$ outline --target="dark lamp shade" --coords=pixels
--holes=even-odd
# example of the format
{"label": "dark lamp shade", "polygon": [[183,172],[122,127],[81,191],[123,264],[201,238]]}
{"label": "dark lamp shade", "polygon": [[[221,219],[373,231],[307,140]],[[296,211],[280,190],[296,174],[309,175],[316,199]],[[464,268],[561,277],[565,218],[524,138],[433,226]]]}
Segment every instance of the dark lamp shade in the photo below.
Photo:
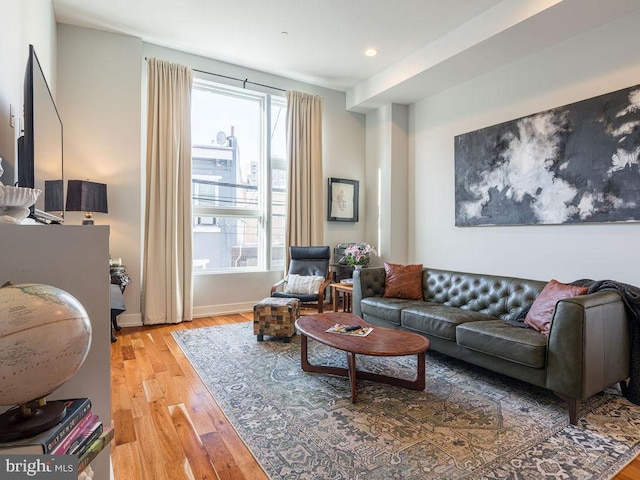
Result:
{"label": "dark lamp shade", "polygon": [[44,185],[44,202],[45,206],[44,210],[47,212],[61,212],[64,210],[63,191],[63,180],[45,180]]}
{"label": "dark lamp shade", "polygon": [[107,185],[100,183],[82,180],[68,180],[66,207],[66,211],[74,211],[108,213],[107,198]]}

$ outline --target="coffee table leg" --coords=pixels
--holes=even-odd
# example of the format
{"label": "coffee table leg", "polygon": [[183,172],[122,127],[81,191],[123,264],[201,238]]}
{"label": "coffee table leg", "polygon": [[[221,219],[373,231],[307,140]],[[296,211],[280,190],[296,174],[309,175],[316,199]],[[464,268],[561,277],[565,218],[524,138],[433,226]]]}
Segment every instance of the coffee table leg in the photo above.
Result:
{"label": "coffee table leg", "polygon": [[[417,354],[417,371],[415,379],[411,380],[402,378],[393,377],[381,374],[364,371],[356,371],[357,377],[362,380],[374,381],[379,383],[383,383],[404,388],[415,390],[424,390],[426,385],[425,358],[425,352]],[[351,372],[350,365],[347,371]],[[354,361],[354,371],[355,369],[355,359]]]}
{"label": "coffee table leg", "polygon": [[349,380],[351,392],[351,399],[352,403],[356,403],[356,395],[357,397],[356,384],[357,375],[356,366],[355,353],[350,352],[346,352],[347,359],[348,373]]}
{"label": "coffee table leg", "polygon": [[308,337],[302,333],[300,334],[301,342],[301,366],[303,371],[307,372],[337,375],[344,377],[349,377],[349,370],[346,368],[329,366],[319,365],[315,365],[309,362],[308,355]]}
{"label": "coffee table leg", "polygon": [[308,354],[307,356],[308,348],[308,340],[306,335],[302,334],[301,335],[301,366],[304,372],[305,371],[310,371],[310,365],[308,361]]}
{"label": "coffee table leg", "polygon": [[422,352],[417,355],[417,376],[414,389],[417,390],[424,390],[426,385],[425,370],[426,363],[425,360],[425,352]]}
{"label": "coffee table leg", "polygon": [[424,390],[426,385],[425,356],[425,352],[417,353],[417,374],[414,380],[401,379],[380,374],[363,371],[357,371],[356,366],[356,354],[351,352],[345,352],[347,357],[347,368],[318,365],[311,364],[308,359],[308,337],[301,333],[301,366],[303,371],[308,372],[337,375],[345,377],[348,377],[350,386],[352,403],[355,403],[357,395],[356,388],[356,380],[358,379],[378,382],[414,390]]}

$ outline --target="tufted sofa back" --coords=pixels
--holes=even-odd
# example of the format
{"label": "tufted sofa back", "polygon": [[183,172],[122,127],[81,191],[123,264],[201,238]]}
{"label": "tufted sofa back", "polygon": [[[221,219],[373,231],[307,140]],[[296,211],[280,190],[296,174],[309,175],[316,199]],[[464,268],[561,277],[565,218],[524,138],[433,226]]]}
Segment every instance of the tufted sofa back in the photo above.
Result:
{"label": "tufted sofa back", "polygon": [[547,282],[510,277],[506,277],[423,268],[423,300],[483,313],[503,319],[515,319],[525,306],[531,303],[545,286]]}

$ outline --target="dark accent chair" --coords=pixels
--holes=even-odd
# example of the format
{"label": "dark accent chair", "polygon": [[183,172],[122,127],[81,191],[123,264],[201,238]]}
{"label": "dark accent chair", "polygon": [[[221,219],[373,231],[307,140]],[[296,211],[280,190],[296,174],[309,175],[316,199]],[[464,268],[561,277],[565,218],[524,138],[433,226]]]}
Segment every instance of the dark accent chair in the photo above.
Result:
{"label": "dark accent chair", "polygon": [[[331,256],[331,251],[329,246],[291,246],[289,249],[290,263],[287,277],[271,286],[271,297],[288,298],[296,298],[300,300],[302,306],[312,306],[317,307],[319,313],[323,312],[325,301],[325,291],[327,287],[331,282],[329,267]],[[284,293],[283,288],[287,281],[288,276],[293,274],[304,276],[323,276],[325,280],[320,287],[317,293],[310,294],[304,294]]]}

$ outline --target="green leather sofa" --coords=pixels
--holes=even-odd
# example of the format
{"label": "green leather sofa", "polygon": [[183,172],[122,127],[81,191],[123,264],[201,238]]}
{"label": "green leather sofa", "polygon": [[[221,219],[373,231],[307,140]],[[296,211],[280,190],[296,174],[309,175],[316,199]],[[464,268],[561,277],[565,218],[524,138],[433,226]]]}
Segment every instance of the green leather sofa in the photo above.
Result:
{"label": "green leather sofa", "polygon": [[423,300],[408,300],[384,297],[385,269],[380,267],[354,271],[353,312],[371,324],[415,332],[428,337],[433,350],[552,391],[568,403],[570,423],[577,426],[579,405],[581,401],[619,382],[624,389],[629,376],[630,362],[630,332],[624,304],[620,295],[612,291],[602,291],[558,301],[548,337],[535,330],[507,324],[504,320],[515,320],[543,289],[547,282],[525,279],[423,268],[422,279]]}

